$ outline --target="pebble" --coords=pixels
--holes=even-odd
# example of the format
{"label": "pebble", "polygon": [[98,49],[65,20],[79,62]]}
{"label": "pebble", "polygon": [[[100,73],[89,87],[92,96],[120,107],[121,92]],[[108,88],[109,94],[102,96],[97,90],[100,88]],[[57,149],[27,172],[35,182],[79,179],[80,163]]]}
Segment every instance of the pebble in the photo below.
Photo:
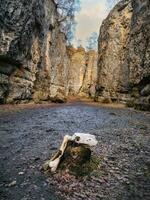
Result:
{"label": "pebble", "polygon": [[23,175],[25,173],[23,172],[19,172],[18,175]]}
{"label": "pebble", "polygon": [[12,182],[8,184],[8,187],[12,187],[16,185],[18,183],[16,181],[12,181]]}

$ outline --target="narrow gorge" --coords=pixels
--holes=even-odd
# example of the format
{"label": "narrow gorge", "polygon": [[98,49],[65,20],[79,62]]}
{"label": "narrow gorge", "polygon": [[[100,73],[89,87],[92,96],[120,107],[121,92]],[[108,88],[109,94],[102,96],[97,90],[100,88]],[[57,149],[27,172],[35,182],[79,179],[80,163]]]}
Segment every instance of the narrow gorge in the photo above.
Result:
{"label": "narrow gorge", "polygon": [[21,103],[26,103],[30,102],[41,103],[46,101],[53,102],[66,102],[70,96],[81,97],[89,97],[103,103],[121,102],[133,107],[144,110],[149,110],[150,104],[150,34],[150,4],[149,0],[140,1],[130,0],[122,0],[112,9],[108,16],[101,25],[98,44],[98,53],[92,49],[87,53],[83,47],[76,48],[67,45],[65,34],[61,30],[58,18],[57,7],[53,0],[34,0],[30,1],[20,0],[15,1],[5,0],[5,2],[1,0],[0,3],[0,93],[0,104]]}
{"label": "narrow gorge", "polygon": [[49,0],[41,1],[43,0],[21,1],[20,0],[14,1],[7,0],[0,2],[0,18],[3,19],[0,23],[0,71],[1,75],[0,84],[0,97],[1,103],[16,103],[27,102],[31,100],[36,102],[48,100],[57,96],[63,97],[67,95],[68,75],[68,58],[66,50],[66,42],[65,35],[61,33],[58,21],[58,15],[55,4],[53,0]]}
{"label": "narrow gorge", "polygon": [[150,59],[150,0],[0,0],[0,200],[150,200],[150,195]]}

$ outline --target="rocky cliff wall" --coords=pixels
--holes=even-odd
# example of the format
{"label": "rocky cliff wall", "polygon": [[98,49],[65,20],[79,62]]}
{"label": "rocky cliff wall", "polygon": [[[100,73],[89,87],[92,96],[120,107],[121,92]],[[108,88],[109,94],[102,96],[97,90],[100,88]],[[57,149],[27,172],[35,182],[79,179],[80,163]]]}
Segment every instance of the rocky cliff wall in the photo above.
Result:
{"label": "rocky cliff wall", "polygon": [[103,23],[100,30],[99,42],[98,63],[98,87],[100,99],[105,101],[107,99],[110,101],[122,101],[127,102],[137,107],[144,109],[149,109],[150,99],[150,75],[150,33],[150,0],[121,0],[114,8]]}
{"label": "rocky cliff wall", "polygon": [[95,95],[95,88],[97,77],[97,52],[96,52],[93,50],[86,52],[84,48],[80,47],[76,49],[72,47],[68,48],[68,54],[70,59],[69,78],[69,82],[68,86],[69,90],[69,95],[85,97],[94,97]]}
{"label": "rocky cliff wall", "polygon": [[129,71],[129,86],[131,90],[131,103],[133,103],[135,107],[144,110],[150,110],[150,1],[148,0],[132,0],[133,16],[132,14],[130,36],[128,42],[127,55],[126,53],[127,59],[125,60],[125,64],[127,64]]}
{"label": "rocky cliff wall", "polygon": [[59,101],[64,100],[68,90],[68,57],[66,51],[66,42],[64,34],[60,32],[60,28],[58,22],[56,7],[53,0],[0,0],[0,103],[11,103],[26,102],[32,100],[36,102],[48,100],[57,100]]}
{"label": "rocky cliff wall", "polygon": [[100,29],[99,42],[99,50],[98,55],[99,53],[98,64],[98,80],[99,86],[103,88],[102,97],[101,97],[103,101],[104,98],[104,102],[108,98],[110,102],[112,100],[114,101],[123,100],[127,98],[127,94],[120,91],[126,91],[127,82],[128,70],[128,66],[122,67],[125,59],[125,54],[127,46],[127,43],[130,32],[130,28],[132,13],[132,9],[131,2],[129,1],[121,1],[121,3],[117,4],[115,7],[104,21]]}

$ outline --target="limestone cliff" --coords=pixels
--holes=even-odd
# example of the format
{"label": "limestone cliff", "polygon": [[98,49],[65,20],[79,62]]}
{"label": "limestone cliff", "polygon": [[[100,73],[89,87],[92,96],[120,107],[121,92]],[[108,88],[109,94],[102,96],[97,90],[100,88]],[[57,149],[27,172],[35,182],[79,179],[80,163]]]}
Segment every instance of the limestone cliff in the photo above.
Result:
{"label": "limestone cliff", "polygon": [[29,101],[33,99],[36,103],[42,100],[63,100],[67,94],[68,60],[66,50],[66,42],[64,34],[60,32],[60,28],[58,22],[58,16],[55,4],[53,0],[0,0],[0,103],[8,103]]}
{"label": "limestone cliff", "polygon": [[131,26],[130,37],[129,37],[127,53],[127,58],[125,62],[125,64],[127,64],[129,71],[129,86],[131,89],[131,97],[133,101],[135,107],[141,109],[146,110],[150,110],[150,1],[148,0],[132,0],[133,16],[132,15]]}
{"label": "limestone cliff", "polygon": [[[98,82],[100,87],[103,87],[102,97],[105,99],[106,98],[116,101],[116,100],[120,100],[126,98],[127,95],[123,93],[121,95],[121,91],[126,91],[126,87],[122,87],[127,85],[126,80],[127,80],[128,72],[128,66],[122,67],[124,62],[126,49],[127,47],[127,42],[130,32],[130,26],[132,14],[132,10],[131,3],[130,1],[121,1],[121,3],[117,4],[115,7],[110,13],[106,19],[103,23],[100,30],[99,40],[99,44],[98,71]],[[125,76],[126,78],[125,80],[124,78]]]}
{"label": "limestone cliff", "polygon": [[107,99],[115,101],[121,101],[130,102],[132,101],[133,105],[140,107],[143,109],[149,109],[150,99],[149,87],[150,81],[150,26],[150,0],[138,0],[140,1],[132,0],[121,0],[114,8],[103,23],[100,30],[99,42],[98,73],[98,88],[101,99]]}
{"label": "limestone cliff", "polygon": [[69,76],[69,82],[68,86],[69,90],[69,95],[79,96],[84,97],[94,97],[95,93],[95,88],[97,77],[97,52],[96,52],[93,50],[86,52],[84,48],[80,47],[76,49],[72,47],[69,47],[68,50],[68,54],[70,59]]}

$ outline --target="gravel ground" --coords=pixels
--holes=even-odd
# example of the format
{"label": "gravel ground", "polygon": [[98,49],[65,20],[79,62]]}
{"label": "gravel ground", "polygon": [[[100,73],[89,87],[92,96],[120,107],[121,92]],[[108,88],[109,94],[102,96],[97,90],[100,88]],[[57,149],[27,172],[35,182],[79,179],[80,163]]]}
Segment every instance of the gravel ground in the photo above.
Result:
{"label": "gravel ground", "polygon": [[[94,104],[88,105],[84,103],[73,103],[59,106],[46,106],[20,109],[20,107],[11,110],[0,109],[0,199],[3,200],[59,200],[61,199],[76,200],[146,200],[150,199],[150,113],[137,111],[125,108],[118,108],[104,107]],[[98,169],[94,171],[90,176],[77,178],[66,173],[50,175],[43,174],[40,170],[41,165],[48,159],[50,155],[56,151],[60,144],[65,134],[72,134],[75,132],[82,132],[95,134],[99,142],[97,146],[93,151],[100,157],[100,163]]]}

